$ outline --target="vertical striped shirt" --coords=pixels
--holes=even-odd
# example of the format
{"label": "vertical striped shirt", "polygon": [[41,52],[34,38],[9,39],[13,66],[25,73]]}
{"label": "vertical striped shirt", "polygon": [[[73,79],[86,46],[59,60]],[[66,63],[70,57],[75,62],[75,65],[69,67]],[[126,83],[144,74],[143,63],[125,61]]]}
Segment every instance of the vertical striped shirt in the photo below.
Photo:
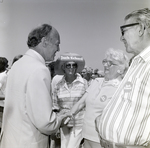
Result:
{"label": "vertical striped shirt", "polygon": [[97,129],[101,137],[109,141],[121,144],[130,145],[140,145],[147,146],[150,142],[150,47],[149,47],[144,50],[137,56],[133,59],[132,63],[127,72],[119,87],[115,93],[110,101],[105,108],[101,117],[102,118],[97,118]]}

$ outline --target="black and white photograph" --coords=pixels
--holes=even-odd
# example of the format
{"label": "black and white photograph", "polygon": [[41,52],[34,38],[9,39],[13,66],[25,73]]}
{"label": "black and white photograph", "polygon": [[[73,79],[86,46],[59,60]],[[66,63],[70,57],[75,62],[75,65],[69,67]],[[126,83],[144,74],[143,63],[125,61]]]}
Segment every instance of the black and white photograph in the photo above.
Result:
{"label": "black and white photograph", "polygon": [[0,148],[150,148],[150,0],[0,0]]}

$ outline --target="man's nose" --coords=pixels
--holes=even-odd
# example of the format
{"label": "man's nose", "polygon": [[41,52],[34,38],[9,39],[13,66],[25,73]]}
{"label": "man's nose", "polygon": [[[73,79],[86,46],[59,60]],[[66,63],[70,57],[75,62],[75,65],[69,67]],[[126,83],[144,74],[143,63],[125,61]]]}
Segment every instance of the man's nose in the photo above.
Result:
{"label": "man's nose", "polygon": [[124,36],[122,35],[121,34],[120,41],[123,41],[124,40]]}

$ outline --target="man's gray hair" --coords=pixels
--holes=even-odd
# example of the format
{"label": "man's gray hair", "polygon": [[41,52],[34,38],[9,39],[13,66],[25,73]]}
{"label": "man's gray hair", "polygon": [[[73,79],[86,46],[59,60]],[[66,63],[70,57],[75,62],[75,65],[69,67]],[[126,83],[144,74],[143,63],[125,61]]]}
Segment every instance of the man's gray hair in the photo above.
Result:
{"label": "man's gray hair", "polygon": [[143,22],[146,27],[149,28],[150,26],[150,9],[148,8],[143,8],[145,9],[136,10],[132,12],[125,17],[125,20],[127,20],[131,18],[135,19],[135,21],[141,23],[139,22]]}

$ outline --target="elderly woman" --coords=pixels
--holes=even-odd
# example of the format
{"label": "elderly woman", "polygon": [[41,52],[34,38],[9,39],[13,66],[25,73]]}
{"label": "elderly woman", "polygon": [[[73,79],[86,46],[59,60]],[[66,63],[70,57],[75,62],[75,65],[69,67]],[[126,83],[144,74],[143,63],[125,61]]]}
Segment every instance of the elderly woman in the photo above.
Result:
{"label": "elderly woman", "polygon": [[[100,115],[107,104],[111,98],[121,81],[128,67],[128,59],[126,55],[124,54],[122,50],[116,50],[111,48],[107,50],[105,58],[102,62],[104,67],[104,78],[98,78],[94,79],[92,83],[84,95],[72,108],[70,112],[74,117],[83,107],[87,107],[85,109],[85,114],[83,128],[84,147],[87,148],[101,148],[100,144],[98,134],[95,128],[95,121],[96,117]],[[71,124],[72,121],[68,122]]]}
{"label": "elderly woman", "polygon": [[[87,81],[81,77],[82,76],[78,73],[81,72],[85,65],[85,62],[82,56],[79,55],[74,53],[65,53],[58,58],[55,64],[56,68],[55,70],[57,74],[61,75],[63,74],[64,75],[55,86],[56,87],[52,88],[53,92],[52,91],[53,97],[53,107],[55,111],[60,112],[66,112],[70,111],[73,106],[77,102],[78,102],[85,92],[87,88]],[[84,114],[84,109],[83,109],[73,117],[73,123],[75,124],[71,125],[64,126],[60,129],[61,139],[61,148],[78,148],[82,139],[82,129]]]}

